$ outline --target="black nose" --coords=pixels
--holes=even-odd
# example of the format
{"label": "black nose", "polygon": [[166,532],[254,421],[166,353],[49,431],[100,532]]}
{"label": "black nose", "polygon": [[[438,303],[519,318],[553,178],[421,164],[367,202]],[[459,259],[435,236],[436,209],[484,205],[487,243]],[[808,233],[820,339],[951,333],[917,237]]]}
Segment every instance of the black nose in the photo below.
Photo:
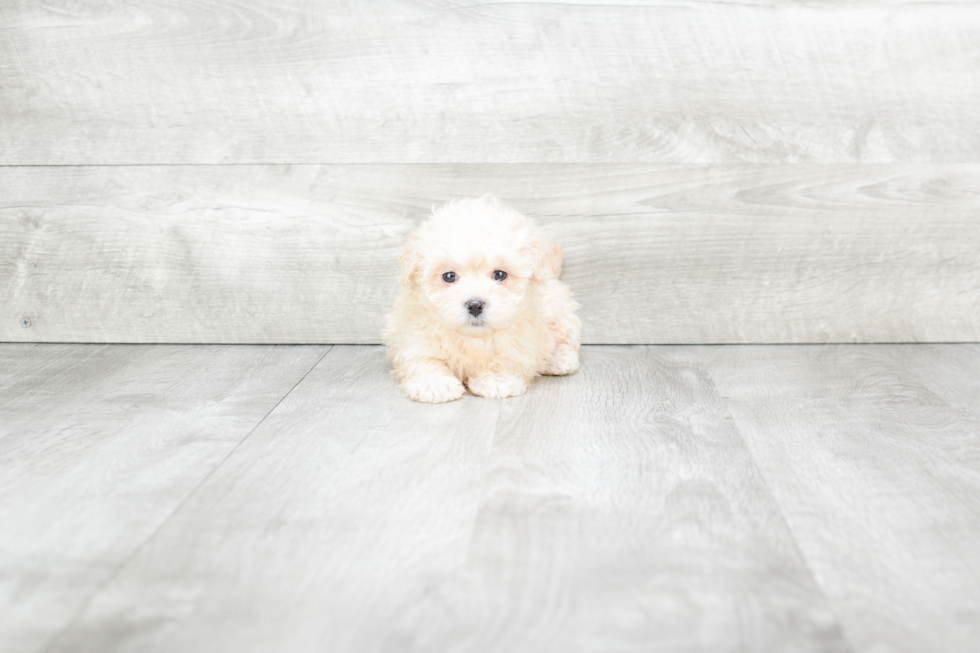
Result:
{"label": "black nose", "polygon": [[485,302],[478,300],[469,300],[465,305],[471,315],[475,317],[480,315],[485,307]]}

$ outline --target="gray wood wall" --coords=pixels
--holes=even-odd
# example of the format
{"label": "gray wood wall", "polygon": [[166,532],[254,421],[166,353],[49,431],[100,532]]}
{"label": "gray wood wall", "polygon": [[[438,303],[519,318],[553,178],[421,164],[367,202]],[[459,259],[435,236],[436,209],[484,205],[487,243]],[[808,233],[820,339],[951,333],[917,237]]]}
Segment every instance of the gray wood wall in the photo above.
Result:
{"label": "gray wood wall", "polygon": [[980,341],[980,4],[952,2],[643,1],[473,4],[462,0],[150,2],[0,0],[0,341],[378,343],[381,317],[394,294],[396,247],[434,202],[490,191],[541,221],[566,249],[565,278],[581,301],[585,340],[594,343]]}

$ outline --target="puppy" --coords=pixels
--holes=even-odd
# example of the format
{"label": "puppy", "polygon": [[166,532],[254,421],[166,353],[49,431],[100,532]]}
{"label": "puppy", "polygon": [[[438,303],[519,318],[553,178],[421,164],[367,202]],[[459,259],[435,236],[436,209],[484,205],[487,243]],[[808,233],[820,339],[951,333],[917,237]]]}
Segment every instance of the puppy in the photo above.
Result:
{"label": "puppy", "polygon": [[580,325],[569,288],[559,280],[563,255],[557,243],[547,240],[531,220],[489,196],[452,202],[437,210],[409,238],[400,255],[400,294],[386,320],[383,339],[403,390],[413,401],[440,403],[459,399],[466,390],[489,399],[522,395],[535,375],[564,375],[574,373],[579,367]]}

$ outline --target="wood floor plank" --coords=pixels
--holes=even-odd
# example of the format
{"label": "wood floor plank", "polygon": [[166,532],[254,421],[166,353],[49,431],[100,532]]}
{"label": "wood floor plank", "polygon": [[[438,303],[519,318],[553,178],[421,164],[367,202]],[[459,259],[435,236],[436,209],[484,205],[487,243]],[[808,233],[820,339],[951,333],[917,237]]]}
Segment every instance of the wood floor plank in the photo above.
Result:
{"label": "wood floor plank", "polygon": [[0,258],[0,341],[87,342],[378,343],[382,318],[396,292],[397,251],[409,230],[439,201],[491,191],[537,219],[565,248],[564,277],[582,305],[583,332],[586,343],[925,342],[980,341],[980,166],[972,165],[852,166],[456,165],[8,168],[0,176],[0,251],[11,254]]}
{"label": "wood floor plank", "polygon": [[199,650],[219,651],[533,651],[742,650],[845,651],[834,615],[810,576],[766,488],[695,357],[680,351],[589,348],[580,375],[536,380],[525,397],[500,402],[466,396],[459,402],[438,406],[414,404],[399,394],[380,348],[335,347],[57,640],[50,653]]}
{"label": "wood floor plank", "polygon": [[815,585],[778,510],[706,374],[689,350],[664,348],[588,348],[580,375],[539,380],[532,393],[502,406],[490,458],[490,471],[465,563],[453,579],[429,592],[398,621],[386,650],[396,650],[395,642],[411,642],[416,651],[847,651],[828,603]]}
{"label": "wood floor plank", "polygon": [[0,649],[5,653],[29,653],[42,650],[51,637],[66,626],[88,600],[289,391],[326,351],[326,347],[245,347],[46,345],[7,344],[0,346]]}
{"label": "wood floor plank", "polygon": [[980,413],[977,409],[980,351],[976,346],[894,346],[875,346],[702,348],[701,352],[740,432],[746,439],[817,580],[831,600],[855,651],[958,652],[975,649],[980,637],[980,441]]}
{"label": "wood floor plank", "polygon": [[464,560],[479,499],[479,488],[500,404],[469,396],[460,402],[437,406],[414,403],[400,394],[381,347],[335,347],[215,474],[72,627],[61,636],[51,651],[155,651],[159,650],[258,651],[380,651],[391,620],[454,573]]}
{"label": "wood floor plank", "polygon": [[0,164],[71,164],[479,162],[648,162],[727,163],[976,162],[980,147],[976,62],[980,52],[980,8],[971,2],[864,1],[848,3],[623,1],[474,3],[467,0],[387,0],[381,3],[256,0],[230,3],[178,0],[132,3],[7,0],[0,11]]}

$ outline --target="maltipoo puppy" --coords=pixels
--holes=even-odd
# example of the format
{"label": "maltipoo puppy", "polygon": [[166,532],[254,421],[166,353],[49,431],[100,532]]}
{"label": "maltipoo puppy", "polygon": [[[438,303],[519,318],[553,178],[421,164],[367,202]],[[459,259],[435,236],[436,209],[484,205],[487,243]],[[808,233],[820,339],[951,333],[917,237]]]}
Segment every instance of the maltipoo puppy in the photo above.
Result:
{"label": "maltipoo puppy", "polygon": [[569,288],[559,280],[563,255],[557,243],[547,240],[531,220],[489,196],[452,202],[439,209],[410,236],[400,255],[400,294],[387,318],[383,339],[404,392],[413,400],[430,403],[448,402],[460,398],[467,387],[474,394],[489,398],[511,397],[525,393],[532,378],[540,374],[563,375],[574,373],[579,367],[580,325]]}

